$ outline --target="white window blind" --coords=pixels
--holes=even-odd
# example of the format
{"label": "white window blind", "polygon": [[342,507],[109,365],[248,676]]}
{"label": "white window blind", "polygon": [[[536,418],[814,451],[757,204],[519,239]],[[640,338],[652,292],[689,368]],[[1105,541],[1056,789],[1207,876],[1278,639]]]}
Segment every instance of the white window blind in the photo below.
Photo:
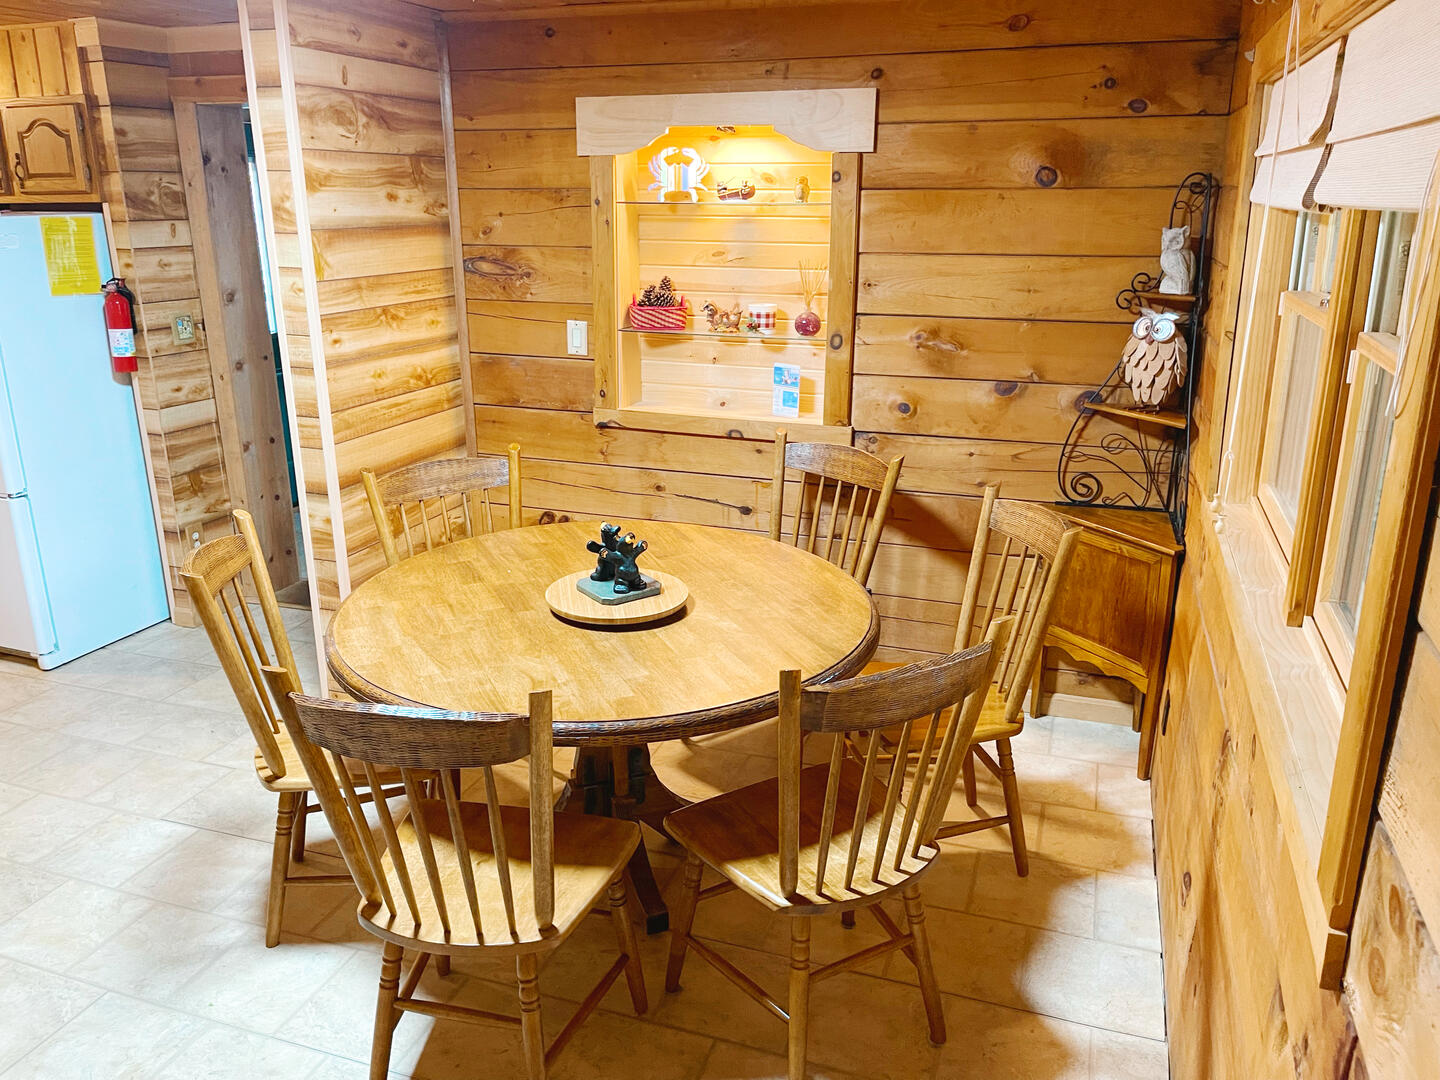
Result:
{"label": "white window blind", "polygon": [[1328,138],[1330,150],[1314,192],[1315,201],[1325,205],[1372,209],[1419,210],[1423,205],[1426,185],[1440,145],[1440,4],[1433,0],[1393,0],[1354,29],[1348,37],[1333,121]]}
{"label": "white window blind", "polygon": [[1250,201],[1283,209],[1297,210],[1308,208],[1307,195],[1322,158],[1331,103],[1335,90],[1340,43],[1336,43],[1300,65],[1268,88],[1265,119],[1256,153],[1257,165]]}

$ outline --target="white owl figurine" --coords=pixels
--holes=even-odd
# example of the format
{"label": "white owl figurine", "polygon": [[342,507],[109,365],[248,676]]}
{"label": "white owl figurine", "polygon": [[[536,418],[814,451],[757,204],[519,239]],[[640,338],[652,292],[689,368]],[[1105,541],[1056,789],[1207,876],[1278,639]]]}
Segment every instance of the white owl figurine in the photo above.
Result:
{"label": "white owl figurine", "polygon": [[1160,260],[1162,275],[1158,287],[1158,293],[1174,295],[1189,295],[1194,277],[1195,255],[1187,246],[1190,234],[1189,226],[1162,229]]}
{"label": "white owl figurine", "polygon": [[1160,409],[1173,392],[1184,385],[1188,372],[1188,350],[1185,340],[1178,327],[1179,316],[1174,313],[1142,309],[1142,313],[1133,325],[1131,337],[1122,354],[1124,377],[1137,405],[1149,409]]}

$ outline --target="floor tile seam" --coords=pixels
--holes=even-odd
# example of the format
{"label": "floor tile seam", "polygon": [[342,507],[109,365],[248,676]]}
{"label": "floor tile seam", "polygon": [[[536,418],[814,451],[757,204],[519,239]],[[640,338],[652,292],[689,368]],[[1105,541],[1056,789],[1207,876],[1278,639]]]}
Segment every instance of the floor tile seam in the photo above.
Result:
{"label": "floor tile seam", "polygon": [[[112,989],[90,980],[63,974],[66,979],[84,985],[99,992],[95,999],[10,1066],[0,1078],[7,1076],[28,1058],[60,1035],[108,995],[180,1015],[186,1018],[262,1039],[274,1040],[313,1054],[366,1064],[369,1059],[349,1058],[274,1035],[269,1035],[222,1020],[192,1012],[168,1003],[157,1002],[136,994]],[[204,1034],[203,1028],[176,1047],[174,1051],[153,1064],[157,1071],[179,1056],[195,1039]],[[318,1060],[312,1068],[295,1080],[301,1080],[312,1075],[325,1063]],[[59,974],[21,961],[10,961],[50,974]]]}

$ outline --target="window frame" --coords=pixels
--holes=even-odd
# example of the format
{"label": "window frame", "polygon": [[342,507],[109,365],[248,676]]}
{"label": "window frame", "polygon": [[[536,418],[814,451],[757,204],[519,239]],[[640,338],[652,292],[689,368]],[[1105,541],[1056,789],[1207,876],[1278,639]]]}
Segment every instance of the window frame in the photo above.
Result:
{"label": "window frame", "polygon": [[1321,387],[1317,384],[1302,434],[1300,475],[1296,495],[1295,521],[1289,521],[1280,503],[1280,497],[1270,477],[1283,443],[1281,431],[1286,404],[1283,388],[1287,386],[1294,361],[1293,345],[1297,320],[1304,320],[1319,330],[1321,337],[1319,353],[1315,358],[1317,379],[1324,362],[1325,343],[1331,332],[1332,321],[1328,294],[1306,290],[1287,290],[1281,293],[1278,312],[1279,326],[1271,356],[1268,402],[1262,437],[1256,495],[1287,564],[1294,567],[1295,536],[1301,525],[1300,505],[1303,499],[1306,467],[1311,457],[1321,450],[1317,445],[1321,438],[1317,423]]}
{"label": "window frame", "polygon": [[[1345,503],[1351,489],[1350,478],[1363,396],[1358,389],[1363,386],[1368,366],[1374,365],[1386,370],[1393,379],[1397,374],[1399,338],[1392,334],[1375,331],[1361,331],[1352,354],[1353,371],[1348,381],[1347,399],[1337,456],[1337,461],[1327,527],[1318,572],[1316,597],[1311,614],[1335,665],[1342,684],[1348,688],[1354,659],[1355,634],[1347,628],[1337,609],[1339,605],[1328,598],[1339,564]],[[1358,631],[1359,609],[1354,613]],[[1372,532],[1370,546],[1373,555],[1374,536]]]}

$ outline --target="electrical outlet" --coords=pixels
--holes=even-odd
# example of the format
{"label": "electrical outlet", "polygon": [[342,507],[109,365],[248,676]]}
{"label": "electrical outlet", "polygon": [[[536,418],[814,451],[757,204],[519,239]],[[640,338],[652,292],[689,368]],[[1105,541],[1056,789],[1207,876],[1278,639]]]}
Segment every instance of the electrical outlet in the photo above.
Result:
{"label": "electrical outlet", "polygon": [[588,356],[588,322],[583,320],[567,320],[567,351],[569,355]]}
{"label": "electrical outlet", "polygon": [[176,344],[193,343],[196,339],[194,317],[190,315],[179,315],[174,318],[173,325],[173,339]]}

